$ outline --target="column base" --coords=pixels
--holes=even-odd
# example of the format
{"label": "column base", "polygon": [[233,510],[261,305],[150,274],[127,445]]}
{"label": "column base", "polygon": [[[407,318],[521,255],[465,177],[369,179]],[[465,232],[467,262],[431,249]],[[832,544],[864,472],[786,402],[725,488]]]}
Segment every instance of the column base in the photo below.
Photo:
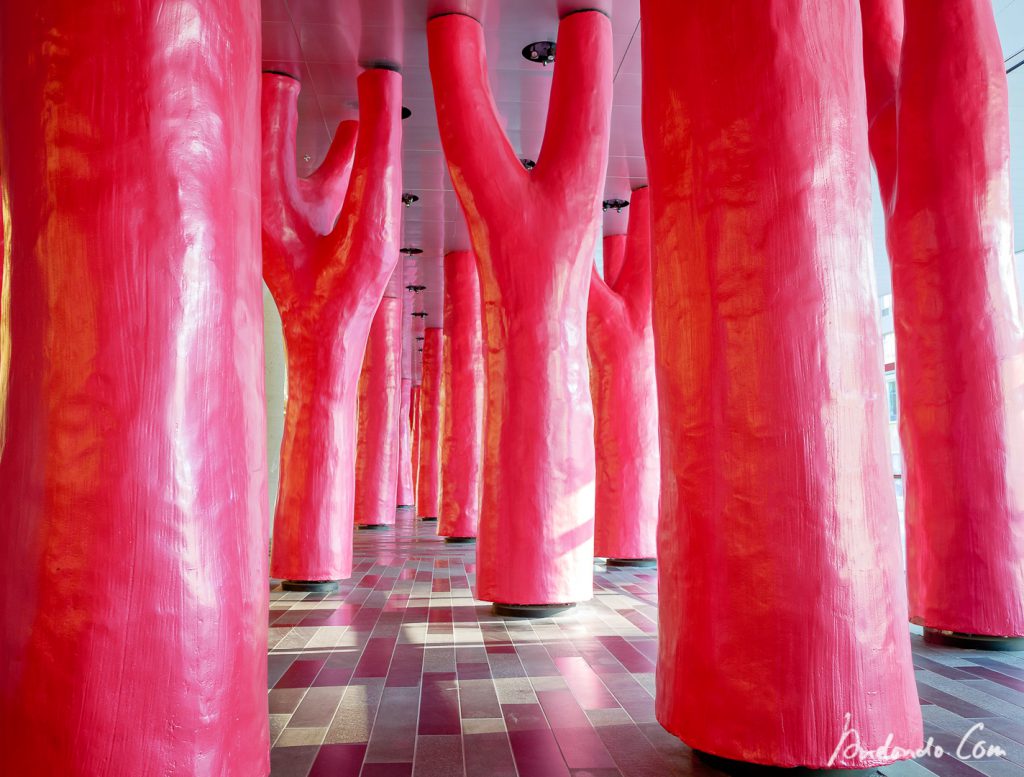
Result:
{"label": "column base", "polygon": [[972,649],[994,651],[1024,651],[1024,637],[1006,637],[971,634],[942,630],[924,626],[924,639],[925,643]]}
{"label": "column base", "polygon": [[392,528],[391,525],[385,524],[358,524],[357,527],[360,530],[364,530],[368,531],[375,530],[379,531],[382,530],[387,530]]}
{"label": "column base", "polygon": [[771,777],[776,775],[780,777],[826,777],[830,776],[853,777],[881,774],[878,770],[885,767],[880,767],[857,769],[797,767],[773,766],[735,760],[707,753],[702,751],[694,750],[695,756],[704,763],[726,774],[731,775],[757,777]]}
{"label": "column base", "polygon": [[337,591],[339,587],[339,583],[335,580],[315,581],[291,580],[282,580],[281,585],[283,590],[288,591],[315,592],[330,592]]}
{"label": "column base", "polygon": [[439,519],[435,516],[420,516],[418,520],[425,522],[435,522]]}
{"label": "column base", "polygon": [[654,558],[638,558],[634,559],[614,558],[606,558],[606,566],[610,568],[657,568],[657,560]]}
{"label": "column base", "polygon": [[575,603],[561,604],[547,604],[541,605],[519,604],[493,603],[492,612],[497,615],[524,618],[547,618],[564,612],[576,606]]}
{"label": "column base", "polygon": [[467,543],[476,543],[476,537],[453,537],[445,537],[444,539],[446,543],[456,544]]}

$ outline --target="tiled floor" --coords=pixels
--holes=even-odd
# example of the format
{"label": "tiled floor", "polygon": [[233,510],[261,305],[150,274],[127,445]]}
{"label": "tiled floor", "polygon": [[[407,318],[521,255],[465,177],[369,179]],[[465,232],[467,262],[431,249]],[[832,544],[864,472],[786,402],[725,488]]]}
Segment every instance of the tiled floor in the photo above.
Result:
{"label": "tiled floor", "polygon": [[[449,777],[545,777],[556,775],[646,777],[720,773],[693,758],[690,750],[658,726],[653,709],[656,614],[656,573],[652,570],[595,570],[595,600],[555,619],[527,621],[492,616],[488,605],[472,600],[473,545],[447,545],[434,535],[436,524],[414,523],[408,511],[402,511],[394,532],[356,532],[354,576],[332,595],[271,592],[269,671],[273,777]],[[971,737],[1004,748],[1006,756],[966,763],[948,754],[884,769],[886,775],[1024,776],[1024,653],[998,654],[933,648],[914,636],[915,661],[928,733],[943,748],[955,751],[959,740],[977,721],[985,728]]]}

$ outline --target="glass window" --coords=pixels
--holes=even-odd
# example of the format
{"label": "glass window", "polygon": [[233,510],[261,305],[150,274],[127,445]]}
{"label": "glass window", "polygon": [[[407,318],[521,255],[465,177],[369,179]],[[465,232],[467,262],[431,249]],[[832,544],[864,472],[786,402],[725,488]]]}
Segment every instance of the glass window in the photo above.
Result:
{"label": "glass window", "polygon": [[898,420],[898,399],[897,394],[896,381],[894,373],[887,373],[885,378],[886,386],[886,390],[889,412],[889,422],[895,422]]}

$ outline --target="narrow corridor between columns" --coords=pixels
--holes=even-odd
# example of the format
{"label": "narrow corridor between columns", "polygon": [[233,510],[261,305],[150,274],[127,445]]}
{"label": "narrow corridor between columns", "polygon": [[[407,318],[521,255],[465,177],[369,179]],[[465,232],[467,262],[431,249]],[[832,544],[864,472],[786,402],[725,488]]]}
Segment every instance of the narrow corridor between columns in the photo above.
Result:
{"label": "narrow corridor between columns", "polygon": [[[600,562],[595,565],[594,599],[554,618],[523,620],[492,615],[490,604],[473,599],[475,547],[447,544],[435,534],[437,524],[415,520],[410,509],[400,509],[394,530],[356,532],[353,576],[333,595],[272,591],[270,610],[269,696],[273,777],[534,777],[551,775],[601,777],[654,777],[721,774],[657,724],[654,711],[654,670],[657,646],[657,570],[606,569]],[[965,776],[1009,777],[1024,774],[1024,653],[984,653],[928,645],[913,635],[914,665],[932,754],[879,770],[885,777]],[[979,742],[1005,750],[1005,755],[964,762],[956,750],[969,755]]]}

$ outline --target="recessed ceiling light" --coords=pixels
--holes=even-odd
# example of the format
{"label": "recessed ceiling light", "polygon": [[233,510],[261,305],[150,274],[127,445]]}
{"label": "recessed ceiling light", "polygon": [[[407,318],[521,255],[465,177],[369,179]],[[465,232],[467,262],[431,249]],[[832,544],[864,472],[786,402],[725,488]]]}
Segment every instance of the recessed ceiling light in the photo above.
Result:
{"label": "recessed ceiling light", "polygon": [[551,41],[538,41],[530,44],[523,48],[522,55],[528,61],[545,65],[553,63],[555,59],[556,44]]}
{"label": "recessed ceiling light", "polygon": [[414,292],[412,293],[417,293],[421,291],[426,290],[427,287],[423,285],[407,285],[405,289]]}
{"label": "recessed ceiling light", "polygon": [[418,318],[424,318],[428,316],[428,313],[423,311],[419,311],[421,312],[413,312],[411,315]]}
{"label": "recessed ceiling light", "polygon": [[415,247],[403,247],[399,252],[407,256],[413,256],[418,255],[423,253],[422,249]]}
{"label": "recessed ceiling light", "polygon": [[410,193],[403,193],[402,198],[402,202],[407,208],[419,200],[419,198],[417,195]]}
{"label": "recessed ceiling light", "polygon": [[619,214],[625,208],[629,206],[629,201],[622,199],[610,199],[604,201],[602,205],[604,211],[611,209],[615,209]]}

